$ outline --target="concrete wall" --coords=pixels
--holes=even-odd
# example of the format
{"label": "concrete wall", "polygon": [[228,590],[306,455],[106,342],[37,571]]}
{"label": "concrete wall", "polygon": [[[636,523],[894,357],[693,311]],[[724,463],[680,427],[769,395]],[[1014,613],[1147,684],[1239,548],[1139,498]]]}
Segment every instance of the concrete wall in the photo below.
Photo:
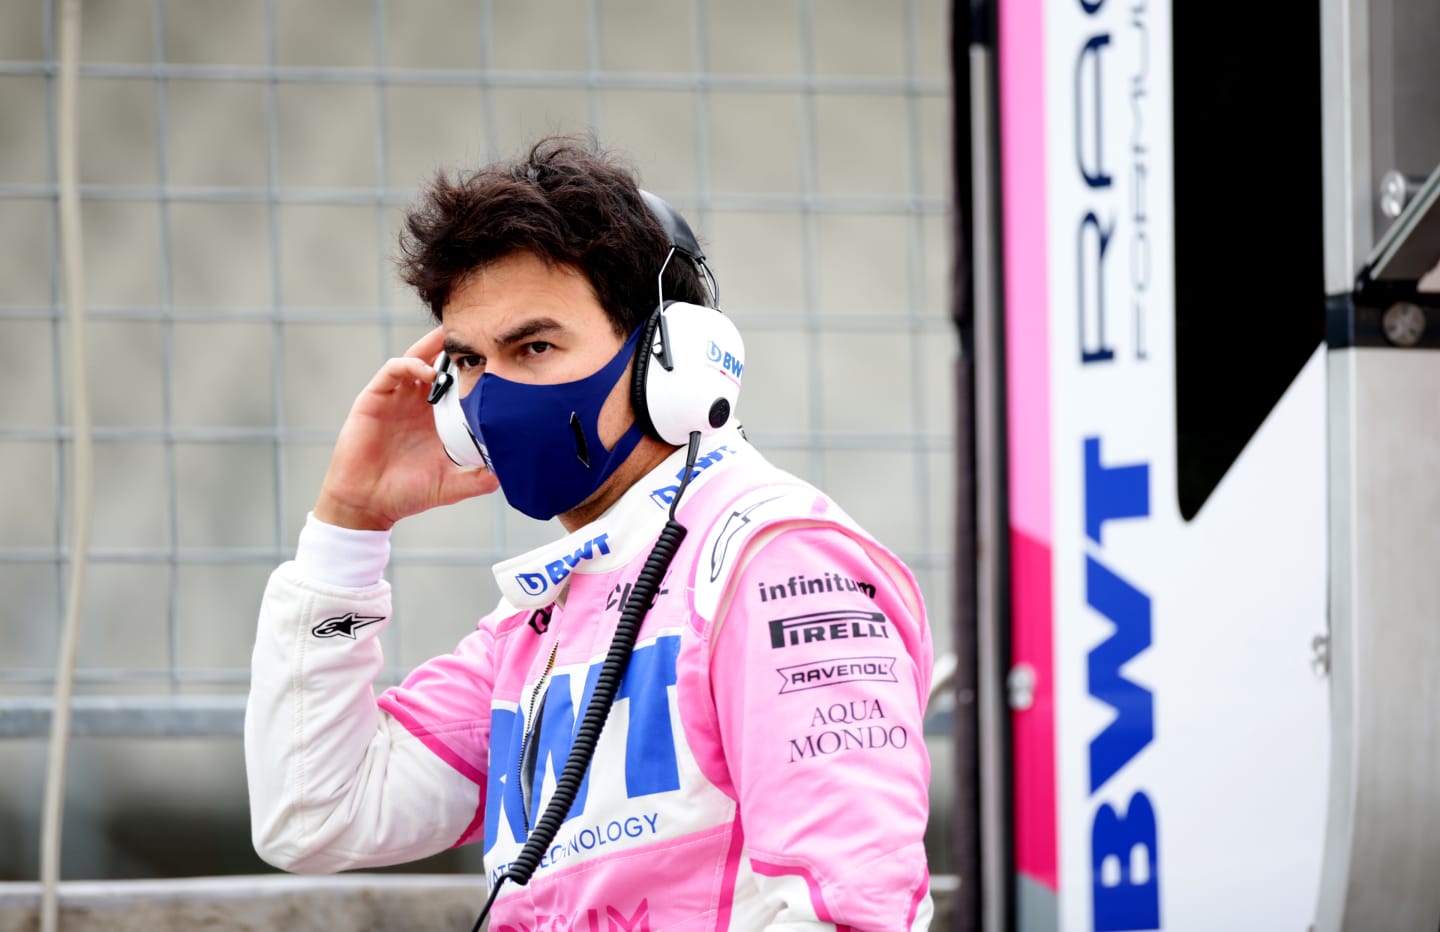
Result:
{"label": "concrete wall", "polygon": [[[473,877],[357,874],[329,878],[269,877],[204,878],[178,881],[69,883],[62,888],[60,916],[65,932],[190,932],[196,928],[231,932],[335,932],[411,932],[418,929],[469,930],[483,905],[486,893]],[[0,932],[33,932],[38,929],[38,884],[0,883]],[[953,878],[941,878],[931,890],[936,904],[935,930],[950,928],[950,905],[954,892]]]}

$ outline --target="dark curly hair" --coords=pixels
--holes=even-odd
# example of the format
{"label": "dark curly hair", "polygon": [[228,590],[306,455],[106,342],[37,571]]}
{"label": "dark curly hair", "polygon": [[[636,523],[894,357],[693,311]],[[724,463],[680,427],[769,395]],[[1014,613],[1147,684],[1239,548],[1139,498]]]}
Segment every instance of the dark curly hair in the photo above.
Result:
{"label": "dark curly hair", "polygon": [[[573,266],[585,275],[619,335],[628,335],[653,312],[657,301],[656,278],[670,246],[665,232],[640,196],[635,172],[587,136],[551,136],[537,142],[524,157],[453,176],[439,172],[406,215],[398,262],[402,279],[414,289],[439,323],[450,295],[466,276],[508,255],[528,251],[546,262]],[[678,257],[665,268],[664,297],[699,304],[709,303],[703,282],[694,264]]]}

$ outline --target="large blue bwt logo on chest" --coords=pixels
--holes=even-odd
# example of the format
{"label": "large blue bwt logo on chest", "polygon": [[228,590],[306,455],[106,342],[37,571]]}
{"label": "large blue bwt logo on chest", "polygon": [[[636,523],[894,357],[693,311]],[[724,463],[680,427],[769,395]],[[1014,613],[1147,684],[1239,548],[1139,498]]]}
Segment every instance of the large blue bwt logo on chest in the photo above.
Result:
{"label": "large blue bwt logo on chest", "polygon": [[[587,668],[579,709],[573,701],[571,673],[555,674],[545,696],[539,731],[528,739],[535,743],[533,783],[529,789],[530,811],[526,812],[525,794],[520,784],[520,753],[525,736],[521,717],[515,710],[492,708],[490,760],[486,799],[485,852],[494,847],[502,811],[514,839],[524,839],[540,815],[541,791],[547,780],[557,781],[570,754],[585,709],[590,705],[603,660]],[[634,650],[615,702],[628,702],[628,721],[624,750],[624,778],[628,799],[675,790],[680,786],[674,732],[669,703],[669,688],[675,685],[680,636],[669,635]],[[588,771],[566,818],[571,820],[585,813],[590,775]],[[615,762],[603,759],[599,750],[590,769],[613,767]],[[603,777],[609,781],[615,776],[607,771]]]}

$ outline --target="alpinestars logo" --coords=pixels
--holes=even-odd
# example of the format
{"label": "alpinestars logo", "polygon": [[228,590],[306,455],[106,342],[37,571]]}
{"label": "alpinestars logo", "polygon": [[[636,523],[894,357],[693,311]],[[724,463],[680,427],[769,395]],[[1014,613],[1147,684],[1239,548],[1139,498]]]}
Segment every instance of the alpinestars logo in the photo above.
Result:
{"label": "alpinestars logo", "polygon": [[341,636],[354,640],[356,636],[355,631],[359,628],[382,621],[384,616],[360,616],[352,611],[343,616],[327,619],[316,626],[312,631],[313,635],[320,638],[327,638]]}

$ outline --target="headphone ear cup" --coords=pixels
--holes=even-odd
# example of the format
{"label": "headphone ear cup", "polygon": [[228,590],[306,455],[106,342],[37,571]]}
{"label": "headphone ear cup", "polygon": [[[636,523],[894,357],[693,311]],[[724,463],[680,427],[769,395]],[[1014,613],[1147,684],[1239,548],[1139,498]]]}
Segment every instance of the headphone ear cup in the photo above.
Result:
{"label": "headphone ear cup", "polygon": [[642,325],[642,332],[635,349],[632,369],[631,392],[631,401],[635,419],[637,424],[645,435],[659,439],[652,419],[650,415],[647,393],[647,381],[649,377],[649,368],[654,356],[653,349],[655,338],[664,310],[663,306],[657,308]]}
{"label": "headphone ear cup", "polygon": [[[449,358],[443,353],[437,357],[434,366],[437,371],[437,387],[432,390],[431,404],[437,433],[448,457],[458,466],[465,468],[490,468],[482,448],[470,427],[460,403],[460,392],[449,369]],[[445,385],[439,386],[438,379],[445,379]]]}
{"label": "headphone ear cup", "polygon": [[[651,318],[641,344],[647,356],[643,373],[643,386],[644,422],[652,435],[671,445],[684,445],[693,431],[708,434],[728,424],[734,416],[744,365],[744,345],[737,328],[725,315],[712,308],[673,301]],[[652,349],[656,332],[662,327],[672,367],[668,369],[653,357]],[[639,422],[641,406],[636,404],[636,417]]]}

